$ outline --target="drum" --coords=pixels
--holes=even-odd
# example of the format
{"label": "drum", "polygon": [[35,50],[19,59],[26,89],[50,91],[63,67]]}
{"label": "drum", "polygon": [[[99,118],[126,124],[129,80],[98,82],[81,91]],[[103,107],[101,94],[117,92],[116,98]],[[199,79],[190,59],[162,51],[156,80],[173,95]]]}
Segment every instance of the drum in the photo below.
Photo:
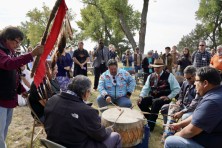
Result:
{"label": "drum", "polygon": [[[122,141],[122,147],[131,147],[136,145],[140,143],[141,142],[144,135],[144,115],[139,111],[134,109],[126,108],[121,108],[121,111],[116,108],[110,108],[102,113],[102,125],[106,126],[105,127],[111,126],[114,124],[115,120],[116,122],[113,128],[115,132],[117,132],[121,135]],[[120,117],[118,119],[118,117],[123,109],[124,110]],[[117,118],[117,122],[116,120]]]}

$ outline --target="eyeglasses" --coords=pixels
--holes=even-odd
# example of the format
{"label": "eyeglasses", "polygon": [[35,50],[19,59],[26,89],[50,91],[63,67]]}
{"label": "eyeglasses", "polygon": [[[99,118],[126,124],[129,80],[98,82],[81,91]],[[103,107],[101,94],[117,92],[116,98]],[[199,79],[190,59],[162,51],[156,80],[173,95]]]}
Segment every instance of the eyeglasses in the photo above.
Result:
{"label": "eyeglasses", "polygon": [[116,84],[116,80],[114,76],[113,77],[113,83],[114,87]]}
{"label": "eyeglasses", "polygon": [[185,79],[190,80],[193,78],[191,77]]}
{"label": "eyeglasses", "polygon": [[21,45],[21,42],[16,40],[16,39],[13,40],[19,45]]}
{"label": "eyeglasses", "polygon": [[198,45],[201,46],[206,46],[204,45]]}

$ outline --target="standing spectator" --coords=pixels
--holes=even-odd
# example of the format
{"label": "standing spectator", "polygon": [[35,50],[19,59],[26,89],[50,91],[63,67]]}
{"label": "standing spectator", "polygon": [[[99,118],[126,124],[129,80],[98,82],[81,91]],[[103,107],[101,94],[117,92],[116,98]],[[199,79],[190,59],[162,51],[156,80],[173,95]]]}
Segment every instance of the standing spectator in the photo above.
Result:
{"label": "standing spectator", "polygon": [[148,76],[152,73],[154,72],[154,70],[152,66],[149,64],[153,64],[154,63],[154,59],[152,55],[153,53],[150,49],[147,54],[147,57],[144,58],[142,62],[142,66],[144,74],[144,79],[143,83],[145,84]]}
{"label": "standing spectator", "polygon": [[33,57],[40,55],[43,53],[43,46],[38,46],[33,50],[29,53],[16,57],[15,53],[15,49],[19,47],[24,37],[23,33],[17,28],[15,27],[10,26],[5,28],[0,32],[0,88],[0,148],[6,148],[6,144],[5,142],[8,130],[8,128],[10,124],[12,119],[13,109],[14,108],[18,105],[18,100],[17,94],[22,94],[23,96],[27,96],[27,93],[26,93],[24,88],[21,83],[21,80],[19,76],[20,72],[18,70],[21,66],[26,64],[29,62],[33,61]]}
{"label": "standing spectator", "polygon": [[154,59],[158,59],[159,57],[157,50],[156,49],[154,54],[153,52],[153,57]]}
{"label": "standing spectator", "polygon": [[74,77],[81,74],[82,75],[88,76],[87,75],[87,62],[89,62],[89,56],[88,51],[83,48],[84,43],[81,40],[78,44],[78,49],[74,51],[73,57],[74,63]]}
{"label": "standing spectator", "polygon": [[211,49],[211,57],[213,57],[214,56],[216,52],[215,49]]}
{"label": "standing spectator", "polygon": [[132,105],[130,98],[135,88],[136,82],[135,84],[135,79],[126,71],[122,69],[118,69],[118,65],[116,60],[112,59],[111,58],[108,62],[108,70],[102,74],[100,78],[99,83],[98,89],[100,93],[100,95],[97,99],[97,100],[99,107],[102,107],[106,106],[111,102],[116,103],[118,106],[123,107],[131,107]]}
{"label": "standing spectator", "polygon": [[134,63],[135,73],[138,73],[138,69],[139,71],[142,67],[141,68],[142,62],[142,55],[138,47],[137,46],[134,52]]}
{"label": "standing spectator", "polygon": [[184,120],[180,122],[169,125],[173,130],[177,130],[182,129],[173,136],[168,137],[165,142],[164,148],[179,148],[177,147],[186,148],[221,148],[222,142],[222,115],[221,117],[222,111],[222,92],[222,86],[220,85],[221,79],[218,73],[214,68],[208,67],[202,67],[197,70],[195,81],[195,85],[197,93],[203,98],[199,103],[191,116]]}
{"label": "standing spectator", "polygon": [[71,57],[70,54],[65,51],[66,43],[66,38],[64,34],[63,34],[60,39],[58,43],[58,48],[55,53],[53,57],[53,62],[57,62],[56,63],[58,67],[57,79],[59,83],[60,87],[62,91],[66,91],[70,78],[70,73],[73,62]]}
{"label": "standing spectator", "polygon": [[174,45],[172,48],[171,52],[173,64],[173,69],[172,67],[173,72],[172,70],[173,74],[176,74],[177,70],[177,62],[180,57],[180,55],[177,50],[177,46]]}
{"label": "standing spectator", "polygon": [[192,55],[192,62],[194,63],[192,63],[194,67],[198,68],[206,66],[209,66],[211,58],[211,54],[210,53],[206,51],[206,45],[205,41],[200,41],[199,43],[199,47],[197,51],[195,51]]}
{"label": "standing spectator", "polygon": [[[33,62],[29,62],[27,65],[27,69],[31,71],[33,66]],[[30,53],[33,49],[30,45],[27,50],[28,53]]]}
{"label": "standing spectator", "polygon": [[131,74],[135,73],[134,72],[134,70],[132,66],[133,60],[132,54],[131,54],[129,49],[127,50],[126,51],[125,55],[123,55],[122,59],[123,67],[124,65],[123,69],[127,71]]}
{"label": "standing spectator", "polygon": [[165,52],[162,56],[163,61],[166,66],[166,70],[167,70],[172,73],[173,59],[172,55],[170,53],[170,49],[171,51],[170,47],[165,47]]}
{"label": "standing spectator", "polygon": [[89,58],[90,62],[93,62],[93,51],[90,50],[89,53]]}
{"label": "standing spectator", "polygon": [[98,43],[97,48],[94,49],[94,55],[93,53],[94,59],[93,63],[95,79],[94,80],[94,85],[93,89],[96,90],[97,90],[99,79],[100,75],[107,70],[107,63],[109,59],[109,49],[105,46],[104,45],[103,39],[99,39]]}
{"label": "standing spectator", "polygon": [[210,66],[216,69],[220,72],[220,76],[222,77],[222,45],[219,45],[217,48],[217,52],[211,59]]}
{"label": "standing spectator", "polygon": [[117,55],[115,51],[115,46],[112,44],[110,44],[109,47],[109,58],[112,59],[116,59]]}
{"label": "standing spectator", "polygon": [[193,64],[191,62],[191,58],[189,50],[190,49],[186,47],[183,49],[183,53],[177,63],[179,66],[179,75],[183,75],[181,76],[185,75],[183,73],[184,70],[187,66]]}

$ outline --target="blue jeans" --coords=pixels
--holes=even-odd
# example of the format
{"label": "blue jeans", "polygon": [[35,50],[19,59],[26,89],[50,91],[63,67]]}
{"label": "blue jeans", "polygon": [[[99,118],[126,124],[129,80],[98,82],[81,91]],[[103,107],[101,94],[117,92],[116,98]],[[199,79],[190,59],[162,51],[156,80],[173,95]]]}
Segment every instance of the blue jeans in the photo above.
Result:
{"label": "blue jeans", "polygon": [[[128,98],[124,96],[125,97],[121,97],[117,99],[115,99],[111,98],[111,101],[121,107],[126,107],[130,108],[132,105],[131,100]],[[108,105],[108,104],[105,99],[105,98],[100,95],[97,99],[98,106],[101,108],[102,107],[104,107]]]}
{"label": "blue jeans", "polygon": [[165,141],[164,148],[204,148],[204,147],[200,145],[193,140],[192,139],[188,139],[177,136],[169,136]]}
{"label": "blue jeans", "polygon": [[121,138],[119,134],[115,132],[112,132],[108,137],[107,139],[103,141],[103,144],[106,145],[107,148],[115,148],[113,147],[117,148],[121,148],[122,144],[121,146]]}
{"label": "blue jeans", "polygon": [[193,112],[189,112],[182,115],[182,120],[185,120],[186,119],[193,114]]}
{"label": "blue jeans", "polygon": [[6,148],[6,144],[5,142],[8,130],[8,128],[10,124],[12,119],[13,109],[14,108],[5,108],[0,106],[0,148]]}
{"label": "blue jeans", "polygon": [[138,73],[138,69],[139,70],[143,67],[134,65],[135,72]]}

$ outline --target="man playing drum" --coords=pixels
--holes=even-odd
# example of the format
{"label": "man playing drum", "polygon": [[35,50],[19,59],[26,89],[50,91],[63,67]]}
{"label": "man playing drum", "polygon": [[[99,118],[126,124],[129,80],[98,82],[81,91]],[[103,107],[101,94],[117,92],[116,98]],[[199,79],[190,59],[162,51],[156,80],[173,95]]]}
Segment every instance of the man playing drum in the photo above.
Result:
{"label": "man playing drum", "polygon": [[[137,102],[140,109],[145,112],[155,113],[150,115],[148,114],[144,116],[148,119],[149,128],[150,126],[150,131],[154,130],[156,120],[158,116],[156,115],[164,104],[166,104],[170,103],[171,99],[175,97],[179,92],[180,91],[180,87],[178,82],[173,74],[163,70],[164,69],[164,65],[163,61],[160,57],[159,59],[155,59],[154,64],[150,65],[154,67],[154,73],[153,73],[149,75],[145,84],[140,94],[139,98]],[[148,108],[151,107],[151,110]]]}
{"label": "man playing drum", "polygon": [[107,106],[110,103],[114,103],[121,107],[131,107],[132,105],[130,98],[132,92],[134,91],[136,83],[135,84],[135,79],[126,71],[122,69],[118,69],[118,65],[116,60],[112,59],[111,58],[108,62],[108,70],[103,73],[100,78],[99,83],[98,89],[100,93],[100,96],[97,98],[98,106],[101,107]]}

